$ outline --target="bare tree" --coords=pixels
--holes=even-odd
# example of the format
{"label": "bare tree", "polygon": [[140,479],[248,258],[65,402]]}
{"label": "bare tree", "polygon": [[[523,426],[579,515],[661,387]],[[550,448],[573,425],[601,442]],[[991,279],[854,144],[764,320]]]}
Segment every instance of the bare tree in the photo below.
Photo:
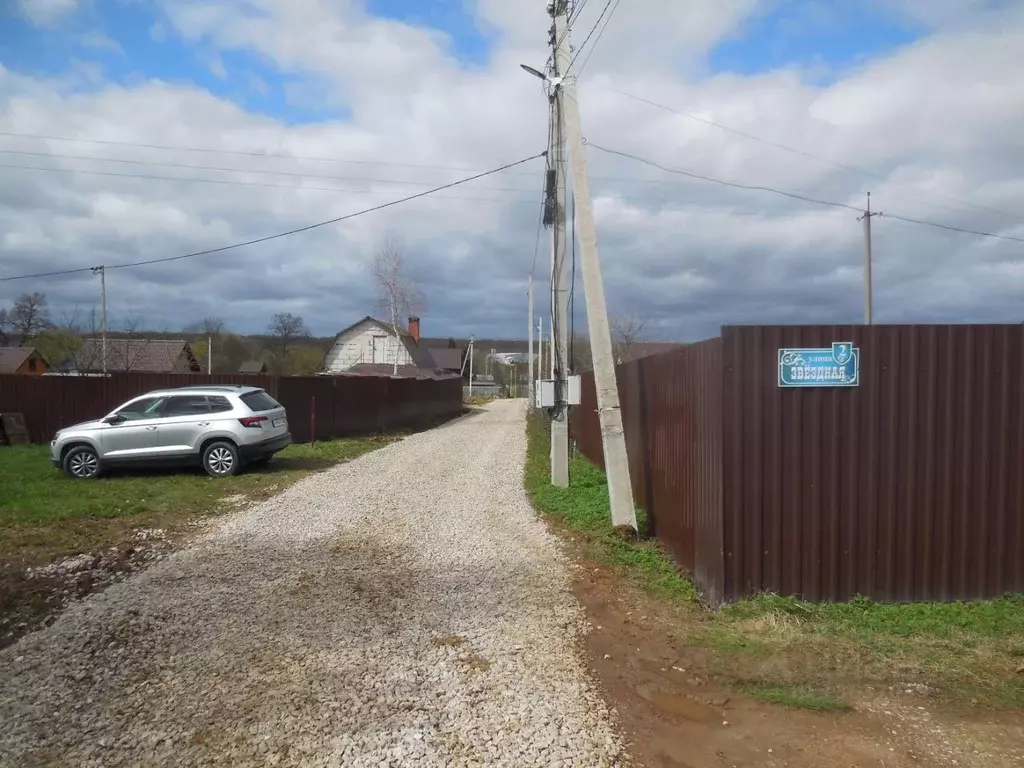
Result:
{"label": "bare tree", "polygon": [[0,337],[5,345],[14,343],[22,347],[31,339],[51,326],[51,322],[46,305],[46,299],[44,294],[38,292],[21,294],[10,309],[0,311]]}
{"label": "bare tree", "polygon": [[293,343],[299,339],[309,337],[310,333],[307,328],[302,317],[287,312],[274,314],[268,328],[270,334],[275,338],[276,350],[275,357],[276,367],[281,373],[285,369]]}
{"label": "bare tree", "polygon": [[379,305],[387,312],[395,340],[394,374],[397,375],[399,351],[401,347],[400,326],[401,318],[420,313],[425,309],[425,300],[408,268],[400,245],[392,235],[387,235],[374,257],[373,272]]}
{"label": "bare tree", "polygon": [[192,334],[205,337],[218,337],[225,333],[226,327],[225,321],[221,317],[211,316],[185,326],[183,331],[188,334]]}
{"label": "bare tree", "polygon": [[617,315],[610,318],[612,337],[615,359],[617,364],[629,361],[632,357],[636,344],[644,338],[644,332],[649,322],[647,316],[632,312],[627,315]]}

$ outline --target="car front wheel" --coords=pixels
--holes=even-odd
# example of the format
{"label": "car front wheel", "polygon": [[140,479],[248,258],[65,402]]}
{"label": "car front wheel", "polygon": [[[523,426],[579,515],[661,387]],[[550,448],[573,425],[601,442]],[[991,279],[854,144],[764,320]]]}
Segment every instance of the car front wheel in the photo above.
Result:
{"label": "car front wheel", "polygon": [[77,446],[68,451],[65,456],[62,465],[64,472],[71,477],[78,479],[91,479],[97,477],[100,473],[101,467],[98,455],[94,449],[88,446]]}
{"label": "car front wheel", "polygon": [[239,470],[241,464],[236,446],[229,442],[221,441],[212,443],[205,449],[202,460],[205,471],[212,477],[225,477],[235,475]]}

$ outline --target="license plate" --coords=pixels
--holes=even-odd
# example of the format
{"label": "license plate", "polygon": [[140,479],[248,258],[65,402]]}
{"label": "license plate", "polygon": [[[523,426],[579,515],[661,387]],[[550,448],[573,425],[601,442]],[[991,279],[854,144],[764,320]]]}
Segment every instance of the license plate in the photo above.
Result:
{"label": "license plate", "polygon": [[286,418],[281,418],[272,420],[272,427],[280,427],[286,424]]}

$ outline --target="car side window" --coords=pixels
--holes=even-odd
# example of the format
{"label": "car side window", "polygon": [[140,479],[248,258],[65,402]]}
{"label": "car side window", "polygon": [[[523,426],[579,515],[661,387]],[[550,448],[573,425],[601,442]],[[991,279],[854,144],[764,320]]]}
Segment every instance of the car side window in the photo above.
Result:
{"label": "car side window", "polygon": [[219,396],[209,396],[208,400],[211,412],[216,413],[228,412],[234,409],[233,407],[227,398]]}
{"label": "car side window", "polygon": [[164,401],[164,398],[156,397],[151,398],[143,398],[128,404],[117,411],[117,414],[122,417],[125,421],[130,421],[154,418],[159,416],[160,408]]}
{"label": "car side window", "polygon": [[209,414],[209,409],[206,396],[202,395],[191,395],[189,396],[180,396],[168,398],[161,411],[161,417],[172,417]]}

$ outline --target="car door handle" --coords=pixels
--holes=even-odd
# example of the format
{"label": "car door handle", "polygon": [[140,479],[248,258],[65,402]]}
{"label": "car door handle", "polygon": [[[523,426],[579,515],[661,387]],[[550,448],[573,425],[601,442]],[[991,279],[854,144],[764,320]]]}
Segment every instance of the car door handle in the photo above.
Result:
{"label": "car door handle", "polygon": [[144,429],[147,431],[156,431],[158,427],[155,425],[151,425],[153,426],[146,426]]}
{"label": "car door handle", "polygon": [[202,422],[199,422],[197,426],[202,427],[208,427],[210,424],[210,422],[206,421]]}

